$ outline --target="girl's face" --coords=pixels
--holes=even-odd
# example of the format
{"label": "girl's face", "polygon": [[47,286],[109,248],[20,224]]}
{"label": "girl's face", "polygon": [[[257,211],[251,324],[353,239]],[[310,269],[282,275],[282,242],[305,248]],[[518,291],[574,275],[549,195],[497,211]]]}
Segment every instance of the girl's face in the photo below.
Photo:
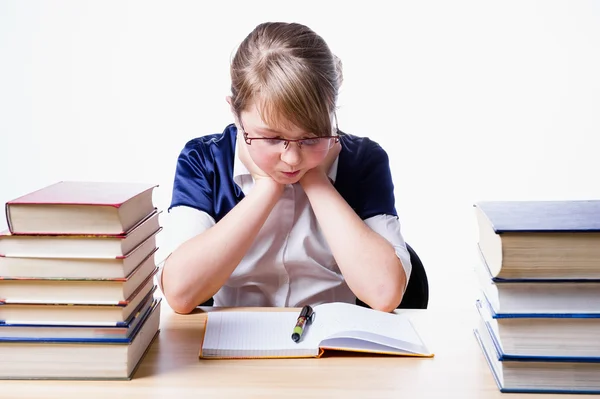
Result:
{"label": "girl's face", "polygon": [[[281,184],[290,184],[297,183],[304,175],[308,171],[320,165],[326,157],[329,147],[322,149],[317,147],[323,147],[318,140],[308,141],[300,146],[295,142],[289,142],[286,149],[284,142],[276,140],[253,140],[250,145],[246,144],[251,158],[257,166],[277,182]],[[316,135],[305,131],[290,124],[290,128],[274,128],[267,125],[262,119],[260,113],[256,107],[251,107],[251,111],[242,111],[239,120],[245,133],[251,138],[284,139],[308,139],[317,137]]]}

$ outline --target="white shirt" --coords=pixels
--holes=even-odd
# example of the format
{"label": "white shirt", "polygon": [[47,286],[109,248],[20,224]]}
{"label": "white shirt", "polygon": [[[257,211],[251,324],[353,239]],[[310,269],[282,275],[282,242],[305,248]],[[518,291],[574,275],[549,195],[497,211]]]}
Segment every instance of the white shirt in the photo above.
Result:
{"label": "white shirt", "polygon": [[[253,244],[225,284],[214,296],[214,306],[257,306],[298,307],[306,304],[315,305],[328,302],[340,302],[355,303],[356,297],[348,287],[333,256],[306,195],[300,184],[285,186],[284,191],[259,232]],[[186,206],[177,206],[170,210],[165,228],[166,249],[162,253],[168,255],[186,241],[215,225],[215,221],[208,213]],[[403,239],[398,218],[390,215],[377,215],[364,220],[367,225],[390,242],[402,264],[408,281],[411,270],[410,257]],[[234,165],[234,180],[246,196],[254,187],[254,180],[239,158],[236,146]],[[336,159],[327,175],[335,182],[338,163]],[[157,278],[161,286],[162,267]]]}

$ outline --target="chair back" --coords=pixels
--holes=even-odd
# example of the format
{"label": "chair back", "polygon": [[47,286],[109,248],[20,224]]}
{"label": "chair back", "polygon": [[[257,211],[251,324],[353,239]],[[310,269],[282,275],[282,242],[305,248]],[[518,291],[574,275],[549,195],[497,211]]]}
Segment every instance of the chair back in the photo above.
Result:
{"label": "chair back", "polygon": [[413,248],[407,244],[407,248],[410,255],[412,269],[404,296],[398,308],[425,309],[428,307],[429,293],[428,278],[423,263]]}

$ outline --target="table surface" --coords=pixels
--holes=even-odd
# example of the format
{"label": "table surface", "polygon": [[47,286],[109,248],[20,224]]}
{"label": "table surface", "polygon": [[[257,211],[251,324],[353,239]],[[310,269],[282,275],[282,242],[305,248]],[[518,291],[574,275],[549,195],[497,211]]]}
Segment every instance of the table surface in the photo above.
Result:
{"label": "table surface", "polygon": [[167,397],[179,399],[205,397],[268,398],[313,397],[376,398],[460,398],[464,399],[499,398],[530,398],[537,395],[546,398],[582,398],[588,395],[560,395],[500,394],[472,331],[477,322],[476,310],[449,312],[426,310],[409,310],[397,311],[408,314],[422,338],[435,354],[433,358],[411,358],[332,352],[319,359],[278,359],[210,360],[199,359],[198,355],[208,309],[199,309],[189,315],[177,315],[163,301],[160,332],[131,381],[0,381],[0,398],[21,398],[41,397],[46,398],[142,398],[146,399]]}

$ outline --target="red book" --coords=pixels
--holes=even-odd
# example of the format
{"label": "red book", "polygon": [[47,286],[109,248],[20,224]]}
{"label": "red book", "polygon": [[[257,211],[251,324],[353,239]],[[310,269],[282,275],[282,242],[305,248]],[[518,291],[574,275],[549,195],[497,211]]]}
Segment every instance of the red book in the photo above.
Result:
{"label": "red book", "polygon": [[152,200],[152,191],[157,185],[137,183],[105,182],[67,182],[63,181],[40,189],[6,203],[6,216],[9,229],[12,234],[78,234],[123,235],[155,210]]}
{"label": "red book", "polygon": [[34,234],[11,234],[6,231],[0,232],[0,256],[9,257],[44,258],[67,258],[112,259],[125,257],[139,246],[145,244],[146,240],[151,240],[152,248],[156,246],[155,237],[161,230],[159,223],[159,213],[155,211],[125,235],[109,235],[87,234],[83,235],[69,234],[54,234],[50,235]]}

